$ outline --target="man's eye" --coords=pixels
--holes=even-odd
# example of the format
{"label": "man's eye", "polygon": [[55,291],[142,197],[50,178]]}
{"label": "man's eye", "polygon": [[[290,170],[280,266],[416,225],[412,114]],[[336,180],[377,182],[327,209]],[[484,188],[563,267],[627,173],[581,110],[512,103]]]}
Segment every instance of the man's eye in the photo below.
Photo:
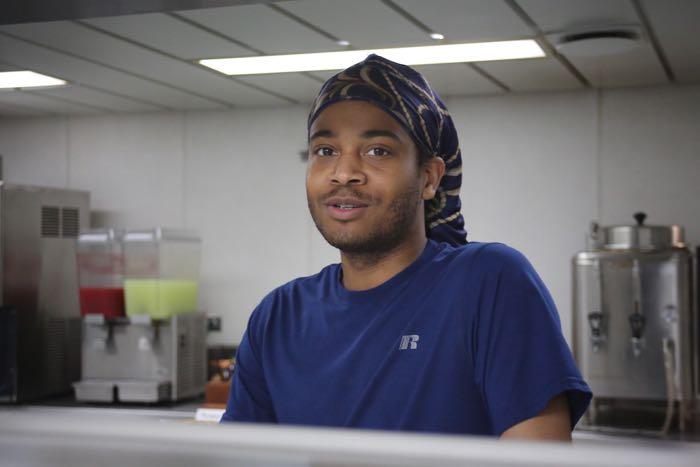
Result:
{"label": "man's eye", "polygon": [[379,147],[372,147],[368,152],[369,155],[382,157],[380,156],[386,156],[390,154],[389,151],[383,148]]}
{"label": "man's eye", "polygon": [[314,150],[314,154],[318,156],[332,156],[334,153],[333,149],[329,147],[321,147]]}

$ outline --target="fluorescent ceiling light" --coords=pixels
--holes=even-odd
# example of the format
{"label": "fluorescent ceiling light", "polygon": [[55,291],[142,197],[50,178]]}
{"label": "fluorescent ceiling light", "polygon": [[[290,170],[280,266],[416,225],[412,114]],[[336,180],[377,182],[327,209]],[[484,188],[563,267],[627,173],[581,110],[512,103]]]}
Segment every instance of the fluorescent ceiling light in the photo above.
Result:
{"label": "fluorescent ceiling light", "polygon": [[11,71],[7,72],[0,72],[0,89],[7,88],[21,88],[45,86],[65,85],[66,81],[58,79],[30,71]]}
{"label": "fluorescent ceiling light", "polygon": [[545,53],[534,39],[506,41],[394,48],[301,54],[212,59],[199,60],[200,64],[228,75],[246,75],[344,69],[364,59],[373,53],[406,65],[421,65],[518,59],[544,57]]}
{"label": "fluorescent ceiling light", "polygon": [[437,33],[431,33],[430,36],[432,39],[437,40],[442,40],[445,38],[443,34]]}

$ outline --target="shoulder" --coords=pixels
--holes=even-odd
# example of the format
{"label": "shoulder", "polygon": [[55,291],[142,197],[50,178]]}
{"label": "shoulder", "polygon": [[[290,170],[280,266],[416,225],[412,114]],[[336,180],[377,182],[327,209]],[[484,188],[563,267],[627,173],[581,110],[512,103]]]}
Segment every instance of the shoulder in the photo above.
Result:
{"label": "shoulder", "polygon": [[438,254],[455,266],[461,269],[480,272],[488,275],[532,270],[532,266],[525,256],[518,250],[503,243],[493,242],[471,242],[457,247],[441,244],[442,251]]}
{"label": "shoulder", "polygon": [[295,302],[297,303],[312,299],[319,295],[329,282],[337,271],[338,264],[332,264],[324,268],[319,272],[313,275],[297,278],[290,281],[277,287],[268,293],[254,310],[250,319],[249,326],[258,325],[267,321],[277,313],[291,308],[290,304]]}

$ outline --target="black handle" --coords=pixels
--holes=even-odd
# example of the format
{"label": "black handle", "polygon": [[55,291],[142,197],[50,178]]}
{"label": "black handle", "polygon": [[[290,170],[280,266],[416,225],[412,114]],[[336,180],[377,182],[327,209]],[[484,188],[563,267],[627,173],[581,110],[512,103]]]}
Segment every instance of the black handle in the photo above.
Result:
{"label": "black handle", "polygon": [[638,226],[642,226],[647,216],[644,212],[638,212],[634,214],[634,217],[636,221]]}
{"label": "black handle", "polygon": [[629,316],[629,321],[633,337],[637,339],[641,338],[644,330],[645,324],[645,317],[637,311]]}
{"label": "black handle", "polygon": [[603,315],[601,312],[592,312],[588,314],[588,319],[592,336],[595,338],[600,338],[602,333],[602,329]]}

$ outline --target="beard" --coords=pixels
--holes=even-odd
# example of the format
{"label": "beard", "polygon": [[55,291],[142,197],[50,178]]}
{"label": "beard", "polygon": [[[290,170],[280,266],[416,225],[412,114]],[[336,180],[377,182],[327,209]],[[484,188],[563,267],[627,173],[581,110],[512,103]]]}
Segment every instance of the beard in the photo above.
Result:
{"label": "beard", "polygon": [[[409,237],[415,227],[415,223],[419,213],[423,208],[423,202],[419,187],[413,187],[402,192],[390,203],[383,217],[375,220],[362,232],[334,231],[324,226],[321,211],[326,208],[322,202],[314,203],[307,197],[309,209],[313,220],[318,230],[328,243],[342,252],[354,255],[380,256],[393,250]],[[327,197],[335,196],[339,194],[349,195],[362,200],[367,200],[370,206],[377,206],[368,197],[360,192],[346,188],[341,188],[330,193]]]}

